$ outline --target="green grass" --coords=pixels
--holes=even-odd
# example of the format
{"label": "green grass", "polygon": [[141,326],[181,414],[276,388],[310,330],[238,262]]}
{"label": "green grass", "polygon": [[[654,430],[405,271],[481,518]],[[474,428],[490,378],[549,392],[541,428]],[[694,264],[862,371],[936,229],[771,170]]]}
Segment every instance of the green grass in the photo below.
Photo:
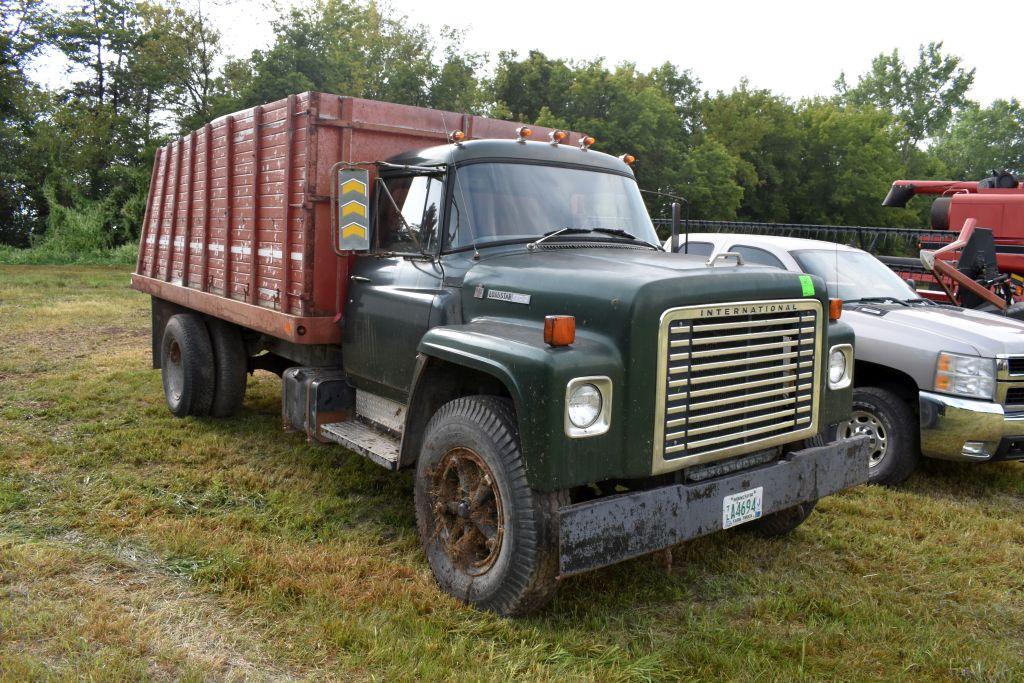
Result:
{"label": "green grass", "polygon": [[244,412],[232,421],[172,419],[163,403],[159,374],[149,368],[148,299],[129,289],[127,268],[0,266],[0,679],[199,680],[222,679],[422,679],[501,680],[815,679],[1020,680],[1024,672],[1024,467],[1015,463],[972,467],[930,462],[899,491],[864,487],[824,500],[810,520],[789,537],[768,542],[740,533],[721,534],[676,547],[669,568],[662,557],[645,558],[567,580],[549,610],[530,618],[512,621],[473,611],[438,592],[418,547],[409,474],[392,475],[349,452],[311,445],[281,429],[278,378],[260,372],[251,380]]}
{"label": "green grass", "polygon": [[139,245],[135,243],[126,244],[115,248],[95,248],[83,250],[72,250],[45,241],[38,246],[31,248],[17,248],[0,244],[0,265],[127,265],[135,263]]}

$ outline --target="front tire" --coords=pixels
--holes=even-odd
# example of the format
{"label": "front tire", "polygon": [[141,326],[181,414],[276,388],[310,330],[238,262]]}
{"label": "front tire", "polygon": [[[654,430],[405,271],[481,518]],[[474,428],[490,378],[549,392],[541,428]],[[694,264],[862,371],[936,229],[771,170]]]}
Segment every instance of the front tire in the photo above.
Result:
{"label": "front tire", "polygon": [[213,401],[215,381],[214,358],[210,338],[202,318],[192,312],[173,315],[166,325],[161,344],[161,372],[164,391],[168,406],[175,417],[204,416],[208,414]]}
{"label": "front tire", "polygon": [[429,422],[417,467],[414,490],[418,531],[424,551],[439,586],[454,597],[478,608],[507,616],[527,614],[546,605],[554,595],[559,567],[557,509],[568,501],[566,492],[547,493],[533,490],[528,483],[513,409],[509,400],[490,396],[474,396],[457,399],[442,406]]}
{"label": "front tire", "polygon": [[869,453],[869,483],[890,486],[895,486],[906,480],[916,467],[919,453],[919,434],[918,421],[906,402],[889,390],[876,387],[856,387],[853,392],[853,411],[850,420],[839,424],[838,434],[842,439],[865,434],[870,438]]}

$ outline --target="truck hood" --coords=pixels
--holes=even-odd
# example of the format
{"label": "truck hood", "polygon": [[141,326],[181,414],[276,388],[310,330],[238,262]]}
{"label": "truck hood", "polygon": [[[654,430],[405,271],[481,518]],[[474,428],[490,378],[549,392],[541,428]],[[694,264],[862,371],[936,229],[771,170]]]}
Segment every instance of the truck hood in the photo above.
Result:
{"label": "truck hood", "polygon": [[[626,338],[633,323],[656,324],[666,309],[684,305],[806,298],[798,274],[767,267],[723,265],[707,267],[703,258],[656,251],[616,248],[549,248],[530,253],[523,250],[486,257],[467,271],[463,284],[463,314],[466,321],[482,316],[539,320],[550,314],[568,314],[577,316],[577,328]],[[813,276],[814,296],[826,307],[824,283]]]}
{"label": "truck hood", "polygon": [[851,305],[844,313],[843,318],[854,327],[858,340],[890,342],[897,338],[912,338],[920,350],[936,353],[940,351],[972,353],[989,358],[1001,354],[1024,355],[1024,322],[974,310],[948,306],[930,306],[908,307],[892,304]]}

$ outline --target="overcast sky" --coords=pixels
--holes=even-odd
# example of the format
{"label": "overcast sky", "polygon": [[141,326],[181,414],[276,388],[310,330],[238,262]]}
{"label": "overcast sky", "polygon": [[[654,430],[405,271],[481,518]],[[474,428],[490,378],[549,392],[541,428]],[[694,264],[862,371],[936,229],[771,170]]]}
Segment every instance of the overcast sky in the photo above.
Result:
{"label": "overcast sky", "polygon": [[[1020,7],[1009,3],[1000,22],[996,4],[985,6],[935,0],[926,3],[865,0],[855,3],[794,1],[774,2],[739,0],[694,3],[635,0],[612,2],[565,0],[538,3],[477,1],[389,0],[395,11],[438,32],[444,24],[466,29],[466,48],[495,56],[502,48],[521,52],[536,48],[553,57],[580,59],[604,57],[610,65],[629,59],[645,69],[667,61],[692,70],[708,90],[730,89],[746,76],[753,86],[767,88],[793,98],[831,94],[833,82],[842,70],[850,81],[869,68],[872,56],[898,48],[908,62],[915,60],[919,44],[944,40],[946,52],[961,56],[966,64],[977,69],[972,97],[985,104],[996,98],[1024,97],[1024,78],[1017,55],[1020,38]],[[297,0],[203,0],[203,7],[220,27],[227,52],[240,56],[267,45],[271,39],[270,21],[278,8]],[[54,63],[40,66],[40,75],[51,81],[59,70]]]}

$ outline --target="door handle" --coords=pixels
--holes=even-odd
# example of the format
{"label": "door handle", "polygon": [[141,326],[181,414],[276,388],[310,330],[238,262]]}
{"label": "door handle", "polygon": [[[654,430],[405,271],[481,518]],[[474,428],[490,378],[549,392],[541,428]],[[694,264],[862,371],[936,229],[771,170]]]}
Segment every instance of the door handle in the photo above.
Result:
{"label": "door handle", "polygon": [[372,281],[368,278],[363,276],[353,275],[349,277],[351,281],[369,283]]}

